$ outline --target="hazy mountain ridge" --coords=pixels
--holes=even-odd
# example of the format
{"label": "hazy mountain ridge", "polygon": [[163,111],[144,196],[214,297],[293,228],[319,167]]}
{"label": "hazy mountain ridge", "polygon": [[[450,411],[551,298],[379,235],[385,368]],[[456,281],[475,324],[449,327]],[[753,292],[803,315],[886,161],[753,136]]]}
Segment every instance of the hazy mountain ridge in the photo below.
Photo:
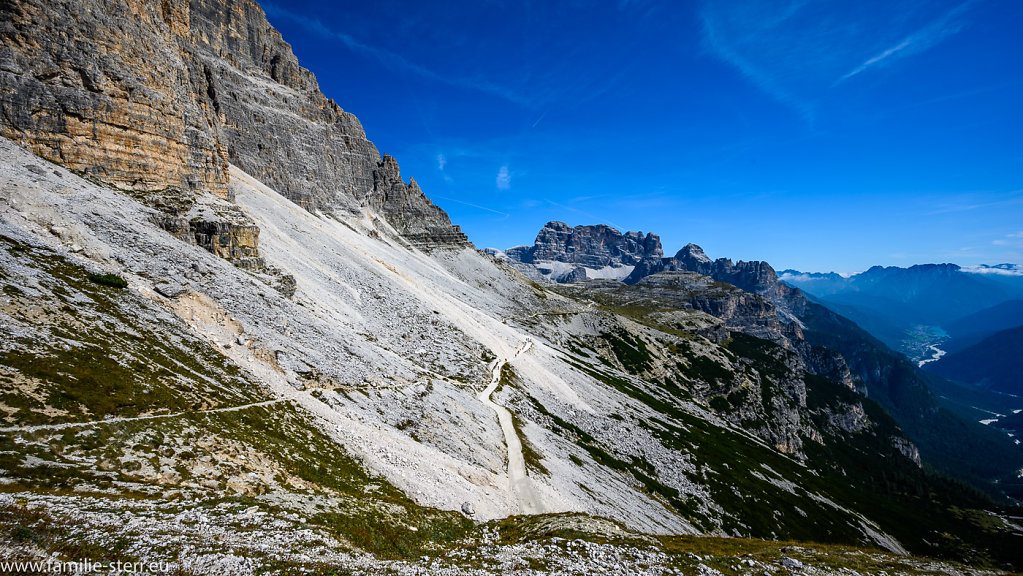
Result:
{"label": "hazy mountain ridge", "polygon": [[950,339],[942,343],[942,348],[948,352],[958,351],[977,343],[981,340],[999,331],[1023,325],[1023,300],[1009,300],[958,319],[945,325],[944,327]]}
{"label": "hazy mountain ridge", "polygon": [[[939,399],[948,409],[977,421],[988,421],[1012,410],[1023,408],[1023,399],[1019,398],[1018,354],[1012,336],[995,337],[997,332],[1023,325],[1023,310],[1020,305],[1023,285],[1016,266],[1008,264],[964,268],[950,264],[913,266],[908,268],[876,267],[857,275],[842,277],[835,274],[809,274],[788,270],[782,273],[781,281],[800,287],[822,304],[848,317],[894,349],[908,356],[930,372],[959,382],[932,382],[931,386],[940,390]],[[948,363],[943,359],[972,348],[971,353],[959,355]],[[975,384],[998,381],[995,388]],[[934,369],[935,362],[942,362],[942,368]]]}
{"label": "hazy mountain ridge", "polygon": [[862,273],[849,276],[833,274],[805,273],[793,270],[784,270],[780,277],[782,282],[801,289],[838,310],[893,348],[918,360],[930,356],[929,346],[941,340],[941,333],[931,333],[934,329],[952,324],[959,319],[1004,302],[1023,297],[1023,283],[1018,276],[992,273],[985,274],[971,272],[953,264],[927,264],[904,268],[875,266]]}
{"label": "hazy mountain ridge", "polygon": [[[452,573],[646,571],[654,573],[775,572],[800,566],[782,553],[799,555],[811,570],[916,570],[924,564],[870,553],[803,555],[797,548],[739,560],[740,552],[686,556],[698,547],[677,536],[692,533],[837,542],[945,555],[977,562],[1018,561],[1020,529],[987,499],[931,479],[918,467],[913,446],[884,411],[849,388],[850,371],[833,353],[813,344],[803,346],[767,263],[715,263],[707,270],[746,285],[747,292],[696,273],[659,276],[601,291],[558,294],[529,281],[503,262],[475,251],[389,157],[375,158],[356,121],[325,100],[254,2],[113,2],[82,0],[57,7],[29,1],[3,4],[3,127],[10,136],[54,165],[0,140],[1,350],[4,555],[32,559],[113,552],[141,560],[171,559],[183,573],[289,573],[297,570],[420,573],[427,569]],[[611,257],[660,256],[656,235],[607,235],[632,247]],[[62,39],[100,38],[101,50]],[[511,410],[510,431],[491,404]],[[948,564],[927,564],[942,573],[960,570]],[[138,131],[133,114],[152,123]]]}
{"label": "hazy mountain ridge", "polygon": [[1023,365],[1020,360],[1023,356],[1023,325],[995,332],[977,343],[950,353],[938,360],[927,365],[928,370],[954,380],[992,390],[1017,396],[1023,396]]}

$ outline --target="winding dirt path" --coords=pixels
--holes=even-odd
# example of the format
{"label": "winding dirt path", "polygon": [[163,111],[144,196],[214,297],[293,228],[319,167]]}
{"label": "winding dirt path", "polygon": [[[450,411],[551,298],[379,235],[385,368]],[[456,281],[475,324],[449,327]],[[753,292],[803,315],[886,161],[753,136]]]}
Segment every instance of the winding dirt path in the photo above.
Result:
{"label": "winding dirt path", "polygon": [[[489,398],[500,382],[502,370],[508,359],[499,359],[494,361],[491,367],[492,377],[490,384],[477,395],[478,399],[493,410],[497,415],[506,443],[508,454],[508,476],[511,490],[518,498],[521,514],[535,514],[543,511],[540,500],[526,472],[521,442],[514,428],[510,411],[494,402]],[[525,343],[515,352],[514,359],[526,352],[532,345],[531,339],[527,339]]]}
{"label": "winding dirt path", "polygon": [[194,414],[228,412],[232,412],[254,407],[271,405],[285,400],[281,398],[242,405],[204,410],[132,417],[117,417],[95,421],[75,422],[17,427],[10,427],[0,428],[0,433],[21,432],[32,432],[44,430],[61,430],[71,428],[92,426],[125,422],[164,419],[177,417],[187,414]]}

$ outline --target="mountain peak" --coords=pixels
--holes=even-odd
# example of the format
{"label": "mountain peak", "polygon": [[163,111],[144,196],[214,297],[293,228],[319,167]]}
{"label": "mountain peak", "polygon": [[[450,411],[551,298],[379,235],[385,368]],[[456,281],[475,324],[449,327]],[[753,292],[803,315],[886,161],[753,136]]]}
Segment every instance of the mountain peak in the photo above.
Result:
{"label": "mountain peak", "polygon": [[675,258],[681,260],[688,260],[701,263],[709,263],[713,261],[708,257],[700,246],[693,243],[689,243],[676,253]]}
{"label": "mountain peak", "polygon": [[647,259],[659,259],[664,256],[659,236],[652,233],[644,234],[638,231],[621,232],[605,224],[571,226],[561,221],[550,221],[538,232],[533,246],[522,246],[508,249],[504,253],[511,262],[522,264],[521,271],[535,277],[539,268],[539,276],[561,282],[577,281],[589,278],[613,278],[620,279],[628,275],[637,264]]}

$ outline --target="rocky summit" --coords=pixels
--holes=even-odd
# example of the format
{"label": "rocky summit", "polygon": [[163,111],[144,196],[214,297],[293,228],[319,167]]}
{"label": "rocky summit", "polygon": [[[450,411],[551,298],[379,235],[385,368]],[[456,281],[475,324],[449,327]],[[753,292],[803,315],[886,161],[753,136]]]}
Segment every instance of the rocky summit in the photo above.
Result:
{"label": "rocky summit", "polygon": [[656,259],[663,256],[659,236],[651,233],[645,236],[640,232],[621,232],[607,225],[577,226],[573,228],[562,222],[549,222],[538,232],[533,246],[520,246],[508,249],[501,254],[528,276],[537,276],[560,282],[571,282],[594,278],[621,278],[629,275],[637,264],[646,259]]}
{"label": "rocky summit", "polygon": [[0,573],[80,572],[70,562],[127,563],[139,574],[791,574],[997,574],[1023,566],[1023,533],[1008,490],[1023,461],[1020,449],[942,412],[920,372],[841,316],[780,283],[769,264],[709,258],[694,244],[665,259],[658,235],[551,222],[529,247],[478,252],[391,156],[379,154],[356,119],[327,98],[251,0],[12,0],[0,6]]}

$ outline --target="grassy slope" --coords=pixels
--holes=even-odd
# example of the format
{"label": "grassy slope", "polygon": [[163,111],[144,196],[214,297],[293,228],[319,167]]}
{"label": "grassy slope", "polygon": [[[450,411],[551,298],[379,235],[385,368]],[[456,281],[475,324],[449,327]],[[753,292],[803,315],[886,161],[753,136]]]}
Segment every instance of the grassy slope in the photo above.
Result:
{"label": "grassy slope", "polygon": [[[1000,508],[978,490],[915,466],[894,448],[889,438],[900,434],[898,425],[879,404],[823,378],[806,375],[807,407],[821,430],[828,429],[827,414],[851,403],[862,403],[873,426],[868,432],[826,438],[823,445],[811,440],[804,441],[808,458],[805,467],[774,450],[693,416],[678,407],[692,395],[677,383],[695,379],[710,382],[729,379],[728,370],[708,358],[698,361],[682,347],[672,350],[682,356],[686,364],[675,379],[649,382],[644,387],[607,366],[597,369],[578,360],[574,365],[664,415],[651,429],[666,446],[691,454],[708,471],[714,499],[726,509],[725,529],[765,538],[777,537],[838,543],[862,542],[862,535],[850,523],[848,515],[814,502],[803,493],[792,494],[749,474],[766,466],[801,485],[873,520],[912,551],[985,563],[1023,563],[1023,538],[984,512]],[[760,375],[763,394],[781,394],[780,386],[772,385],[785,376],[784,350],[772,342],[734,333],[727,350],[746,360]],[[660,483],[644,462],[622,462],[605,454],[569,423],[555,421],[555,425],[576,436],[599,462],[633,472],[638,480],[700,526],[709,528],[707,520],[692,516],[694,508]],[[603,335],[623,366],[638,374],[652,361],[641,338],[616,333]],[[652,312],[633,302],[629,317],[651,327],[658,326],[647,316]],[[730,401],[716,407],[711,396],[711,407],[728,411]],[[972,435],[950,435],[969,441]]]}

